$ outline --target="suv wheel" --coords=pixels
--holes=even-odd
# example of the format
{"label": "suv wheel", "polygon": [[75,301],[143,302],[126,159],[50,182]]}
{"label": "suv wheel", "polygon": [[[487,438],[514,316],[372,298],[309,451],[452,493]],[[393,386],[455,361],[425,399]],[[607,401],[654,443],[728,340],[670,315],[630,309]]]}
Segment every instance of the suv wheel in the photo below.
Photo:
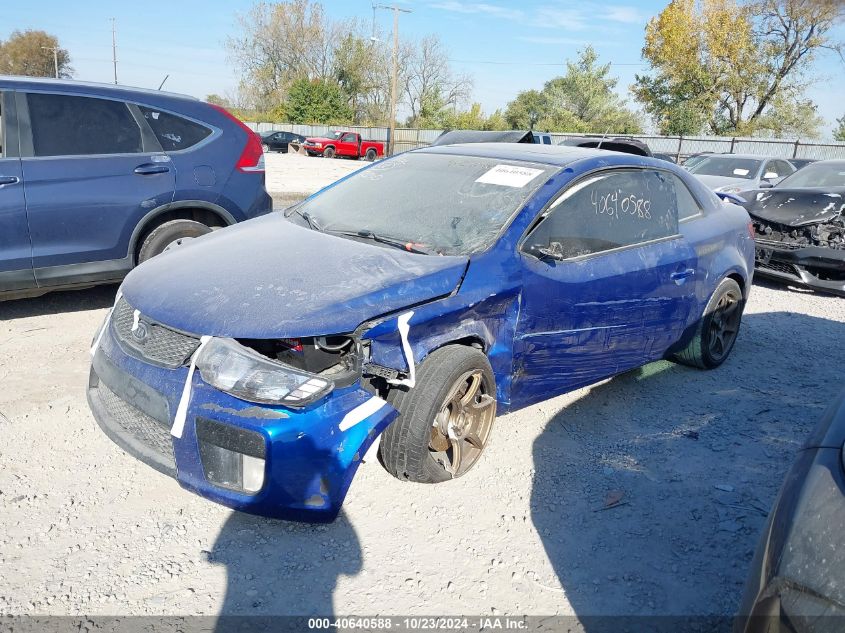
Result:
{"label": "suv wheel", "polygon": [[329,147],[325,149],[323,153],[324,157],[329,158],[334,158],[336,155],[336,151],[334,147]]}
{"label": "suv wheel", "polygon": [[188,220],[174,220],[163,223],[148,234],[139,251],[138,264],[181,244],[187,240],[202,236],[212,231],[210,227],[199,222]]}

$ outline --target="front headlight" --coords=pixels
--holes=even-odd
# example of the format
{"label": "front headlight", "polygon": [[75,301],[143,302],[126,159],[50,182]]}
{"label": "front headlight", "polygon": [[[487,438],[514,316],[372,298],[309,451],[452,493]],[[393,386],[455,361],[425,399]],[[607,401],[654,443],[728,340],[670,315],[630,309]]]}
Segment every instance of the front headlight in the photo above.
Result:
{"label": "front headlight", "polygon": [[333,382],[270,359],[240,344],[233,339],[213,338],[205,346],[198,357],[196,366],[205,382],[240,399],[257,403],[301,407],[323,397],[333,389]]}

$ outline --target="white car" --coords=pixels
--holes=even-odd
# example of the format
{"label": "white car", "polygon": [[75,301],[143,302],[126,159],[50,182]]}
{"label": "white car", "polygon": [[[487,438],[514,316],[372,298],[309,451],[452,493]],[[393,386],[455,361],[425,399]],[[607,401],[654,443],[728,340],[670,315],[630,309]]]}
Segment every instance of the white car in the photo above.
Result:
{"label": "white car", "polygon": [[787,160],[782,158],[745,154],[712,154],[701,159],[687,169],[715,192],[736,193],[763,188],[771,187],[787,176],[795,172],[796,168]]}

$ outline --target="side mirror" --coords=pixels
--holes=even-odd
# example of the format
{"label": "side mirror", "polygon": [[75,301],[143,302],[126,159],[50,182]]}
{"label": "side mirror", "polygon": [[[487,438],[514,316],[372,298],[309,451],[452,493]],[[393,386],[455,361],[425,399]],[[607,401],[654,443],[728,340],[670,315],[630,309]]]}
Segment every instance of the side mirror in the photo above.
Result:
{"label": "side mirror", "polygon": [[560,261],[564,259],[564,256],[562,246],[560,242],[552,242],[546,246],[538,244],[533,244],[527,247],[526,252],[540,260],[550,260]]}
{"label": "side mirror", "polygon": [[766,179],[762,180],[761,180],[759,184],[759,188],[764,189],[772,188],[774,185],[770,180]]}

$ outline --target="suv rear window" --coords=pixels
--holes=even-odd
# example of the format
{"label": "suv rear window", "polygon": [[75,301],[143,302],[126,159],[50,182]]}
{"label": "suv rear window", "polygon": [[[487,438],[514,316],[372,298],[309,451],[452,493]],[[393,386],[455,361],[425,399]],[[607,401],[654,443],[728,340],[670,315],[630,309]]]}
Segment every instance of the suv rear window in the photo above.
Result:
{"label": "suv rear window", "polygon": [[189,148],[197,144],[206,138],[212,133],[211,129],[197,123],[176,115],[144,106],[139,106],[142,113],[155,134],[164,151],[176,151]]}
{"label": "suv rear window", "polygon": [[142,151],[142,137],[140,127],[124,102],[105,99],[57,94],[29,93],[27,99],[32,129],[34,156],[65,156],[138,153]]}

